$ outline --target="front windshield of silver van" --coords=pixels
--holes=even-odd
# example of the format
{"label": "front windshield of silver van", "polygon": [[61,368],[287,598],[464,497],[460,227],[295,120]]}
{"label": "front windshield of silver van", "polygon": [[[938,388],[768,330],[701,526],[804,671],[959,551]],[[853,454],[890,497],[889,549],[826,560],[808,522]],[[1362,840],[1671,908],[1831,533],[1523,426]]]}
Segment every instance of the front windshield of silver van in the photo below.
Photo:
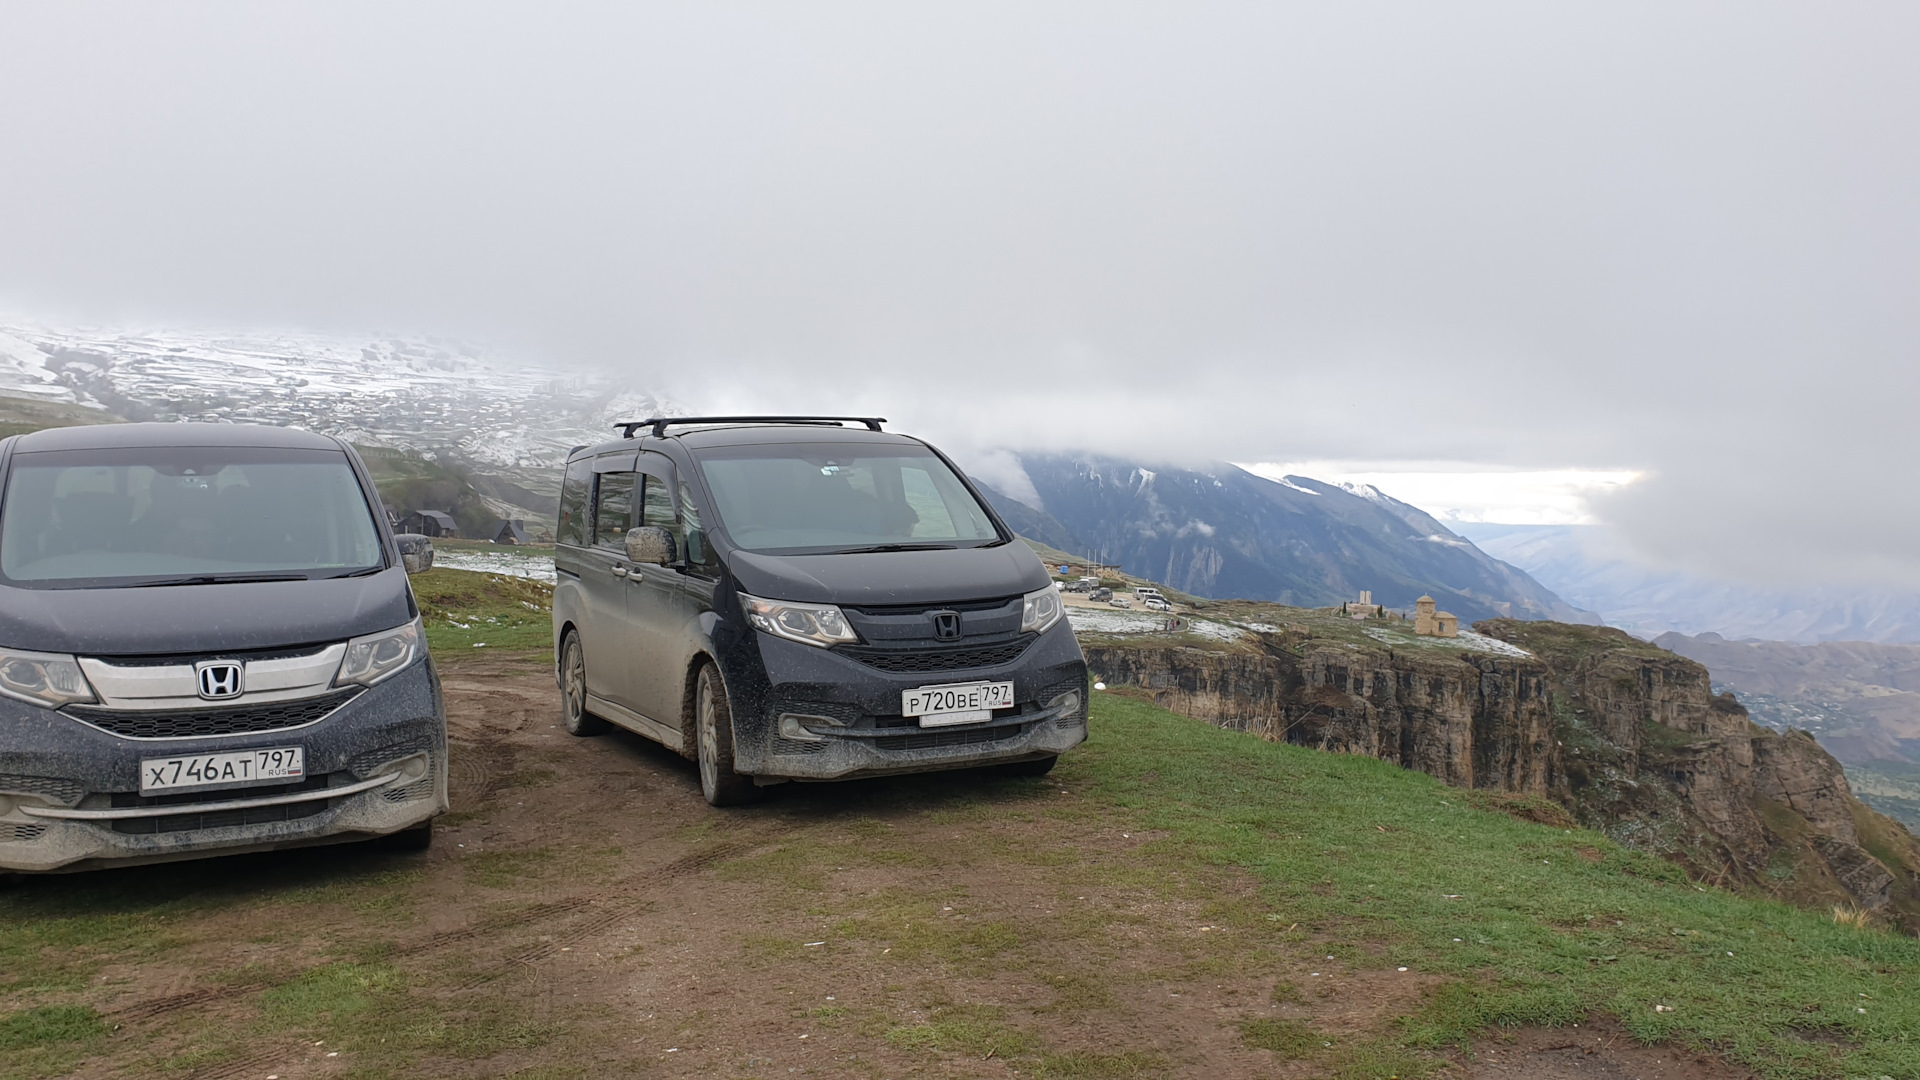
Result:
{"label": "front windshield of silver van", "polygon": [[808,554],[974,547],[1002,542],[990,516],[944,461],[929,450],[894,445],[826,444],[786,446],[754,445],[703,448],[694,454],[715,501],[721,527],[734,544],[749,551],[773,554]]}
{"label": "front windshield of silver van", "polygon": [[36,589],[215,583],[256,580],[298,580],[370,572],[384,565],[373,513],[345,454],[337,451],[244,447],[144,447],[22,453],[13,456],[0,509],[0,574],[9,584]]}

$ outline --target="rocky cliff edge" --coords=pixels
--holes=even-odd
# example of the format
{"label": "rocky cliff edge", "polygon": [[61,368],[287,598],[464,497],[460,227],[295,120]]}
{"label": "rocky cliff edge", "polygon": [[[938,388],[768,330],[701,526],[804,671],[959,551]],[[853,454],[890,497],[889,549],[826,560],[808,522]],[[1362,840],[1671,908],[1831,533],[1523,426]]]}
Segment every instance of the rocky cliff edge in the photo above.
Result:
{"label": "rocky cliff edge", "polygon": [[1275,741],[1382,758],[1538,814],[1544,809],[1682,865],[1698,880],[1804,905],[1854,908],[1920,933],[1920,844],[1905,828],[1855,799],[1839,763],[1802,732],[1779,734],[1753,723],[1733,695],[1714,696],[1704,666],[1610,628],[1499,619],[1476,624],[1478,632],[1526,651],[1496,655],[1429,640],[1404,648],[1353,634],[1349,623],[1291,609],[1275,633],[1249,633],[1231,642],[1088,635],[1083,642],[1095,675],[1111,684],[1139,686],[1165,708]]}

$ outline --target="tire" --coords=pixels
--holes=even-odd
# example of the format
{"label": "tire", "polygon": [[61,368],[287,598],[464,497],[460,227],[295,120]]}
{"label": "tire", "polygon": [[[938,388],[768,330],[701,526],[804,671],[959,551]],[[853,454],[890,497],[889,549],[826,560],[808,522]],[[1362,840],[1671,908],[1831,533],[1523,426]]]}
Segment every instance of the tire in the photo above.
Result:
{"label": "tire", "polygon": [[401,853],[420,853],[430,849],[434,833],[434,822],[432,818],[427,821],[398,832],[379,837],[375,844],[383,851]]}
{"label": "tire", "polygon": [[723,682],[712,662],[701,665],[696,677],[695,700],[696,756],[703,795],[709,804],[718,807],[741,805],[758,801],[764,792],[750,777],[736,772],[730,706]]}
{"label": "tire", "polygon": [[1047,775],[1054,767],[1057,762],[1057,755],[1050,755],[1042,758],[1005,764],[998,767],[1002,775],[1013,777],[1039,777]]}
{"label": "tire", "polygon": [[609,723],[586,710],[586,692],[584,652],[577,630],[569,630],[563,639],[561,647],[561,681],[563,722],[568,733],[577,737],[597,736],[609,730]]}

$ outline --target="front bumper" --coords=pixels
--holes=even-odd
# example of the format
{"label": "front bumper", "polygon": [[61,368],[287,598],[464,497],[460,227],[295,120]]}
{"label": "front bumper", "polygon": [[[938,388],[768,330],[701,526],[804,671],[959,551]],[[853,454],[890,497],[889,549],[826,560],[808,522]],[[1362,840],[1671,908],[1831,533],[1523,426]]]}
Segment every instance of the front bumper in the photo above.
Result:
{"label": "front bumper", "polygon": [[[281,731],[196,739],[135,739],[119,737],[56,712],[0,698],[0,869],[19,871],[71,870],[356,840],[393,833],[428,820],[448,808],[446,722],[438,681],[430,661],[424,661],[357,696],[315,724]],[[304,748],[306,779],[300,784],[232,787],[157,797],[140,797],[140,759],[286,746]]]}
{"label": "front bumper", "polygon": [[[1086,740],[1088,666],[1064,618],[1010,663],[967,669],[907,674],[882,671],[835,651],[756,634],[760,663],[739,674],[747,694],[734,690],[735,672],[727,673],[735,699],[734,724],[736,769],[765,779],[828,780],[974,767],[1056,756]],[[1016,704],[985,722],[927,729],[901,716],[901,692],[927,685],[977,681],[1012,681]],[[813,738],[789,738],[794,726]],[[1073,704],[1057,705],[1066,694],[1075,696]],[[782,734],[782,718],[791,718],[787,734]]]}

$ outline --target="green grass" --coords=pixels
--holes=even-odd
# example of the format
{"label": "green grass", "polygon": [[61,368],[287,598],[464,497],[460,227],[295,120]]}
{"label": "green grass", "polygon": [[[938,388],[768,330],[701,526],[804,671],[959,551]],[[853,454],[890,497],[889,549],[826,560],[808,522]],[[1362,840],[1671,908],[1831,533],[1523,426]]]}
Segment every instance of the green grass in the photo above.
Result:
{"label": "green grass", "polygon": [[552,653],[552,584],[535,580],[460,570],[437,568],[410,578],[425,619],[429,646],[438,653],[470,654],[480,648],[514,651],[537,650]]}
{"label": "green grass", "polygon": [[1342,963],[1441,978],[1444,988],[1399,1024],[1394,1044],[1380,1054],[1461,1045],[1492,1026],[1570,1023],[1591,1015],[1613,1015],[1636,1037],[1714,1050],[1771,1078],[1920,1075],[1920,940],[1835,924],[1829,916],[1694,885],[1668,863],[1621,847],[1594,833],[1537,825],[1469,807],[1465,793],[1380,761],[1261,742],[1115,695],[1096,695],[1096,737],[1062,767],[1090,782],[1089,798],[1130,811],[1142,826],[1167,832],[1157,857],[1170,862],[1194,859],[1242,867],[1258,876],[1281,927],[1296,921]]}

